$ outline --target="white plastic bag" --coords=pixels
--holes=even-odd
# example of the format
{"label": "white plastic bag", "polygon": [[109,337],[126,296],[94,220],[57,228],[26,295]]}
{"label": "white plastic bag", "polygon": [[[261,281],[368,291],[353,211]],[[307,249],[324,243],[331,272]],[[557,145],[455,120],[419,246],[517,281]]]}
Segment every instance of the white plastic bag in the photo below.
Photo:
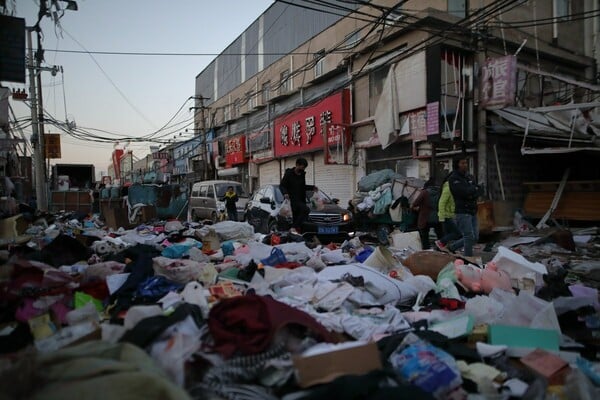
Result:
{"label": "white plastic bag", "polygon": [[282,204],[279,210],[279,215],[283,217],[292,217],[292,211],[291,204],[289,199],[285,199]]}
{"label": "white plastic bag", "polygon": [[314,210],[321,211],[324,209],[324,202],[318,191],[315,191],[310,200],[311,205]]}

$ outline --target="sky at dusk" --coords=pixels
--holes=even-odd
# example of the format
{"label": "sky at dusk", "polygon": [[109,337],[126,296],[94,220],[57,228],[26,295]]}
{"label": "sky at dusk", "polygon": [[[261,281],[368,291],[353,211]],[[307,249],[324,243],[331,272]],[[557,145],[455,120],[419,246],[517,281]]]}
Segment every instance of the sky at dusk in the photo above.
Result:
{"label": "sky at dusk", "polygon": [[[181,0],[167,1],[145,0],[77,0],[78,11],[65,11],[58,28],[47,16],[41,23],[46,64],[61,66],[64,72],[53,75],[49,72],[42,72],[43,104],[46,111],[61,121],[75,121],[78,127],[98,129],[114,133],[118,136],[139,136],[156,131],[165,125],[190,96],[194,95],[195,77],[221,52],[272,4],[273,0]],[[114,144],[103,144],[78,140],[62,133],[62,159],[52,159],[50,163],[94,163],[98,174],[107,170]],[[27,27],[36,22],[39,0],[16,0],[16,17],[25,18]],[[208,55],[166,56],[113,55],[57,52],[52,50],[68,50],[98,52],[188,53]],[[149,153],[149,143],[132,143],[130,147],[139,158]],[[172,123],[189,120],[194,112],[188,109],[194,104],[188,102]],[[30,115],[29,108],[12,100],[17,117],[24,118]],[[5,82],[5,86],[16,89],[29,88],[21,84]],[[45,133],[61,132],[51,126],[46,126]],[[23,130],[28,139],[31,133],[31,126]]]}

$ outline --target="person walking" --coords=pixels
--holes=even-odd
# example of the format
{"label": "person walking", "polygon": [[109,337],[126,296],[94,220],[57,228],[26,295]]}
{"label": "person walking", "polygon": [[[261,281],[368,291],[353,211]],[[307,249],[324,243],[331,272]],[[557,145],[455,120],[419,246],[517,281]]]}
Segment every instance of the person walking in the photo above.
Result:
{"label": "person walking", "polygon": [[477,217],[477,198],[483,194],[483,188],[475,182],[475,178],[468,173],[468,160],[466,156],[459,156],[454,160],[453,165],[454,169],[449,178],[449,186],[455,202],[455,212],[456,224],[462,235],[464,250],[464,256],[473,257],[473,247],[478,239],[479,233]]}
{"label": "person walking", "polygon": [[227,213],[228,219],[231,221],[238,221],[237,214],[237,204],[238,198],[237,194],[234,190],[233,186],[228,186],[226,192],[221,201],[225,202],[225,206]]}
{"label": "person walking", "polygon": [[309,190],[318,191],[316,186],[306,184],[305,174],[305,170],[308,165],[307,159],[302,158],[298,158],[295,163],[295,167],[286,169],[283,177],[280,183],[280,189],[283,194],[285,199],[289,199],[291,204],[293,221],[291,233],[301,233],[302,225],[307,219],[310,212],[307,202],[307,197],[306,192]]}
{"label": "person walking", "polygon": [[[452,252],[463,247],[462,235],[455,222],[455,206],[454,199],[451,192],[448,180],[452,173],[448,173],[442,182],[442,186],[438,204],[438,220],[442,223],[444,235],[435,241],[435,245],[439,251],[448,251]],[[453,242],[451,246],[449,242]]]}
{"label": "person walking", "polygon": [[429,232],[431,228],[435,229],[437,235],[441,235],[442,232],[440,224],[437,217],[436,208],[434,203],[437,203],[437,188],[435,188],[433,179],[429,179],[424,185],[422,190],[415,200],[412,205],[413,210],[417,213],[417,227],[419,231],[423,249],[426,250],[431,248],[429,236]]}

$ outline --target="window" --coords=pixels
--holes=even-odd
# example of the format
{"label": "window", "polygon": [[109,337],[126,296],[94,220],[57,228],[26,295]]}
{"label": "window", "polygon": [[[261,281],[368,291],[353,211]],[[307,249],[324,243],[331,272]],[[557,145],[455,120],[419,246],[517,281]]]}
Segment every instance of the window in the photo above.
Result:
{"label": "window", "polygon": [[213,185],[209,185],[207,189],[207,193],[206,197],[213,198],[214,198],[214,189]]}
{"label": "window", "polygon": [[225,122],[231,119],[231,110],[230,105],[225,105],[223,109],[224,117],[224,122]]}
{"label": "window", "polygon": [[345,41],[345,48],[351,48],[358,44],[358,43],[360,39],[360,30],[358,30],[353,32],[346,36]]}
{"label": "window", "polygon": [[571,0],[554,0],[554,9],[555,17],[560,18],[563,20],[568,20],[571,13]]}
{"label": "window", "polygon": [[324,72],[324,66],[325,54],[324,50],[321,50],[314,55],[315,61],[314,74],[315,72],[315,78],[320,77]]}
{"label": "window", "polygon": [[208,187],[208,185],[205,185],[200,187],[200,197],[207,197]]}
{"label": "window", "polygon": [[465,18],[467,15],[467,0],[448,0],[448,13],[455,16],[462,18]]}
{"label": "window", "polygon": [[240,116],[241,114],[241,103],[239,99],[236,99],[233,104],[232,118],[236,118]]}
{"label": "window", "polygon": [[252,91],[250,91],[246,93],[247,105],[248,105],[247,109],[250,110],[254,109],[256,105],[255,102],[256,96],[254,92]]}
{"label": "window", "polygon": [[270,85],[271,85],[270,81],[268,81],[262,84],[262,86],[261,95],[262,93],[262,104],[265,105],[267,104],[270,99]]}
{"label": "window", "polygon": [[378,99],[381,93],[386,79],[389,71],[389,65],[387,65],[376,69],[371,72],[369,76],[369,97],[373,99],[374,98]]}
{"label": "window", "polygon": [[290,74],[289,70],[286,70],[280,73],[280,86],[279,90],[280,94],[284,94],[290,91],[291,86],[290,79]]}

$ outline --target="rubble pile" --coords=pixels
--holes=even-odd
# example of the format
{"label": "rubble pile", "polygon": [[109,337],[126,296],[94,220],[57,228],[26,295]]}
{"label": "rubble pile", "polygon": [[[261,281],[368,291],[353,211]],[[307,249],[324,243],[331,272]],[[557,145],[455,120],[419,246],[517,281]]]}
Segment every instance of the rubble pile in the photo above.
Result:
{"label": "rubble pile", "polygon": [[525,231],[488,246],[475,258],[441,252],[420,250],[415,234],[395,232],[387,247],[355,237],[342,243],[324,245],[289,232],[258,234],[245,222],[224,221],[211,225],[174,220],[153,220],[130,229],[109,230],[97,216],[63,214],[26,219],[22,214],[2,220],[0,283],[0,381],[3,388],[0,399],[106,398],[159,399],[277,399],[381,398],[431,399],[492,398],[496,399],[595,398],[600,392],[600,365],[597,360],[600,335],[600,241],[597,228],[576,231],[554,230],[533,234]]}

